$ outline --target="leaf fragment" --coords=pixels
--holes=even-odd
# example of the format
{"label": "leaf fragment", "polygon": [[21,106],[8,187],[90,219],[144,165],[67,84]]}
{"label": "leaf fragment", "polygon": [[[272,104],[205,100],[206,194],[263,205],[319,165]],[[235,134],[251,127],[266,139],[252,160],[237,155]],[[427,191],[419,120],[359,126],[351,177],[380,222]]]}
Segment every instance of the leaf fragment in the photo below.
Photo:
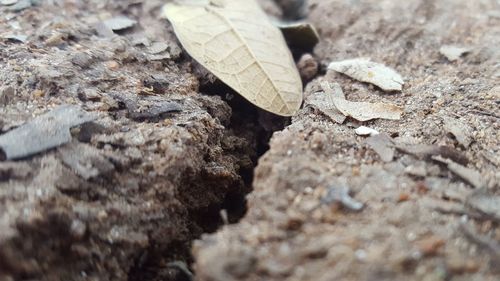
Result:
{"label": "leaf fragment", "polygon": [[382,64],[373,62],[369,59],[365,58],[358,58],[336,62],[332,62],[327,68],[339,72],[357,80],[373,84],[385,91],[401,91],[404,84],[402,76],[392,69]]}
{"label": "leaf fragment", "polygon": [[302,82],[294,62],[293,58],[279,29],[272,24],[255,0],[212,0],[210,1],[190,1],[183,4],[169,3],[164,6],[164,14],[171,23],[179,40],[189,54],[198,62],[210,71],[217,77],[256,106],[282,116],[292,116],[297,112],[302,102]]}
{"label": "leaf fragment", "polygon": [[383,103],[356,102],[354,102],[343,99],[336,98],[333,99],[335,107],[346,116],[349,116],[357,120],[362,122],[367,121],[374,119],[381,119],[400,120],[403,112],[401,108],[395,105]]}
{"label": "leaf fragment", "polygon": [[114,31],[117,31],[126,29],[134,26],[137,22],[137,21],[128,18],[123,16],[122,16],[111,18],[102,22],[108,28]]}
{"label": "leaf fragment", "polygon": [[306,104],[311,106],[318,110],[327,116],[333,121],[339,124],[344,123],[346,116],[337,109],[335,107],[333,99],[336,97],[345,99],[345,95],[340,87],[337,83],[330,83],[327,81],[320,83],[323,91],[314,93],[308,96],[306,100]]}

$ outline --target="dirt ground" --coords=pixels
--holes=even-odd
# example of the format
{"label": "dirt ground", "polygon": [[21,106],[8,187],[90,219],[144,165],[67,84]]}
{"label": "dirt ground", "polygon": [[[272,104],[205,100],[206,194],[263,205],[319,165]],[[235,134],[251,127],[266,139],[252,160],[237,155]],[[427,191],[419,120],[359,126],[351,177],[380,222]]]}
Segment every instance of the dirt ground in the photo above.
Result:
{"label": "dirt ground", "polygon": [[[462,280],[498,280],[500,276],[500,136],[500,3],[496,0],[406,0],[309,0],[301,11],[291,4],[303,1],[260,1],[270,15],[281,17],[305,16],[318,30],[321,42],[310,52],[320,69],[305,86],[305,105],[291,121],[261,112],[200,70],[179,45],[169,23],[159,17],[163,0],[138,0],[19,0],[12,6],[0,0],[0,146],[3,150],[0,165],[0,280]],[[394,103],[405,109],[401,120],[377,120],[360,123],[351,118],[339,125],[309,103],[307,98],[320,90],[322,82],[339,83],[349,100]],[[402,92],[388,92],[326,69],[330,62],[367,56],[398,71],[406,80]],[[439,51],[445,44],[467,48],[458,58],[450,60]],[[354,130],[362,125],[378,130],[382,137],[357,136]],[[42,132],[48,127],[62,132],[50,137]],[[303,53],[293,49],[298,59]]]}

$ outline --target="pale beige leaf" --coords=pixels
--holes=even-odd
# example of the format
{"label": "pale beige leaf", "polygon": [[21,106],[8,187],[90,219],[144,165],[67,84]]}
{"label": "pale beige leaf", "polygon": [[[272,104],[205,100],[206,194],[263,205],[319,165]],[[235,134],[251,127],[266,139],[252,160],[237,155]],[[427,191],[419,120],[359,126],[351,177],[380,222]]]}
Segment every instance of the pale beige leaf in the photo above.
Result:
{"label": "pale beige leaf", "polygon": [[401,91],[404,84],[403,77],[394,70],[382,64],[373,62],[366,58],[357,58],[348,60],[330,63],[329,67],[327,68],[344,74],[360,81],[370,83],[375,85],[386,91]]}
{"label": "pale beige leaf", "polygon": [[345,115],[353,118],[359,121],[366,121],[374,119],[382,119],[399,120],[403,112],[401,108],[395,105],[382,103],[357,102],[349,101],[344,99],[338,98],[334,98],[333,101],[336,108]]}
{"label": "pale beige leaf", "polygon": [[290,116],[296,113],[302,102],[302,83],[294,61],[279,29],[270,22],[265,14],[254,0],[213,0],[211,1],[190,1],[191,4],[167,4],[164,9],[165,15],[172,24],[179,40],[189,54],[196,60],[221,80],[255,105],[268,111],[284,116]]}

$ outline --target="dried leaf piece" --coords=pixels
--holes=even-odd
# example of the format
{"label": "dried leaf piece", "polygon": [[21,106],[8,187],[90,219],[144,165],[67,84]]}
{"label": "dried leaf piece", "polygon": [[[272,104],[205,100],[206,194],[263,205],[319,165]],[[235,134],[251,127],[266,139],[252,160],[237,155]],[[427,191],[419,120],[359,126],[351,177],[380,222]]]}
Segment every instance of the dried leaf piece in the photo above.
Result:
{"label": "dried leaf piece", "polygon": [[95,117],[76,106],[62,106],[42,115],[23,125],[0,136],[0,147],[3,151],[7,160],[23,158],[65,144],[71,140],[70,128],[92,121]]}
{"label": "dried leaf piece", "polygon": [[191,56],[221,80],[256,106],[282,116],[292,116],[297,112],[302,102],[302,82],[291,54],[279,29],[270,22],[255,0],[213,0],[211,1],[192,1],[188,4],[183,5],[171,3],[165,5],[164,13],[171,23],[180,42]]}
{"label": "dried leaf piece", "polygon": [[396,143],[395,146],[398,150],[404,153],[410,154],[422,159],[429,159],[433,156],[439,156],[453,160],[455,162],[465,165],[468,163],[467,157],[461,152],[452,147],[446,146],[431,145],[421,144],[414,144],[408,145],[406,144]]}
{"label": "dried leaf piece", "polygon": [[384,65],[373,62],[366,58],[358,58],[336,62],[332,62],[327,68],[344,74],[360,81],[373,84],[385,91],[401,91],[404,84],[403,77],[394,70]]}
{"label": "dried leaf piece", "polygon": [[333,99],[335,107],[346,116],[349,116],[359,121],[368,121],[374,119],[381,119],[400,120],[403,112],[401,108],[395,105],[382,103],[356,102],[348,101],[344,99],[335,98]]}
{"label": "dried leaf piece", "polygon": [[340,87],[337,83],[329,83],[328,81],[324,81],[320,84],[324,92],[318,92],[314,93],[307,97],[306,102],[309,106],[310,105],[315,108],[327,116],[333,121],[339,124],[341,124],[345,121],[346,117],[340,111],[336,109],[332,98],[340,98],[345,99],[345,95]]}
{"label": "dried leaf piece", "polygon": [[481,174],[477,171],[466,167],[456,163],[449,159],[445,159],[442,157],[438,156],[434,156],[433,159],[442,163],[447,164],[448,169],[461,178],[476,188],[481,188],[485,186],[485,184],[483,181]]}
{"label": "dried leaf piece", "polygon": [[120,17],[116,17],[103,21],[103,24],[108,28],[114,31],[117,31],[126,29],[134,26],[137,22],[137,21],[128,18],[123,16],[118,16]]}
{"label": "dried leaf piece", "polygon": [[450,61],[454,61],[458,60],[461,56],[471,51],[471,49],[466,47],[462,47],[451,45],[444,45],[440,48],[439,52],[443,55]]}
{"label": "dried leaf piece", "polygon": [[468,125],[456,119],[446,117],[443,118],[444,123],[444,127],[446,131],[454,135],[457,140],[460,144],[466,148],[470,147],[469,146],[472,142],[472,128]]}

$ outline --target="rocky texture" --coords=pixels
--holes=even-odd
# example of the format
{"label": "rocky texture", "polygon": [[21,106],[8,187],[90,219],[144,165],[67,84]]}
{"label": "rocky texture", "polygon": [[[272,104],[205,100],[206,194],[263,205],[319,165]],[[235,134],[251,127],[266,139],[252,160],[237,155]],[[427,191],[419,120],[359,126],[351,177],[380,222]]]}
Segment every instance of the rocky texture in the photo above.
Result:
{"label": "rocky texture", "polygon": [[[499,144],[499,59],[500,29],[499,6],[497,1],[391,1],[311,0],[308,7],[309,18],[319,30],[322,40],[313,53],[324,69],[330,62],[360,57],[368,57],[395,69],[404,77],[405,83],[402,93],[385,93],[376,88],[330,71],[317,78],[306,86],[306,97],[321,89],[321,81],[340,83],[348,99],[358,101],[387,101],[405,108],[405,114],[400,121],[379,120],[362,123],[349,119],[340,126],[320,112],[305,107],[285,130],[274,134],[269,151],[260,160],[255,174],[254,189],[248,200],[248,213],[239,224],[226,226],[215,234],[205,236],[194,244],[196,280],[497,280],[500,265],[498,220],[493,214],[499,209],[477,212],[479,206],[469,207],[470,197],[477,196],[474,187],[443,165],[441,157],[451,159],[479,173],[489,196],[498,196],[500,176],[498,172]],[[365,137],[357,136],[354,130],[362,124],[389,136],[385,146],[394,155],[387,163],[368,145]],[[365,207],[357,212],[324,198],[333,190],[348,186],[352,197]],[[471,142],[464,146],[461,140],[443,128],[445,118],[454,118],[470,127]],[[446,44],[466,45],[473,49],[453,63],[438,52]],[[481,202],[491,208],[497,200],[484,198]]]}
{"label": "rocky texture", "polygon": [[[41,149],[36,149],[37,155],[23,154],[21,160],[0,162],[0,280],[178,280],[183,273],[182,264],[190,264],[190,241],[205,232],[213,232],[223,221],[219,213],[222,208],[227,210],[229,222],[233,222],[244,213],[244,196],[249,190],[260,143],[266,139],[257,123],[257,113],[253,108],[235,98],[230,102],[236,112],[218,95],[200,95],[198,79],[193,73],[191,60],[182,52],[167,22],[158,17],[162,1],[35,1],[21,11],[14,11],[11,6],[0,6],[0,34],[15,32],[27,37],[25,42],[0,38],[0,133],[13,132],[43,115],[48,127],[62,127],[65,141],[53,140],[45,133],[30,136]],[[91,122],[72,124],[70,137],[67,120],[44,115],[62,105],[75,105],[96,118]],[[107,30],[102,21],[124,16],[134,21],[133,25]],[[23,138],[25,134],[9,134],[9,144],[15,143],[14,137]],[[20,138],[17,145],[32,143]]]}

